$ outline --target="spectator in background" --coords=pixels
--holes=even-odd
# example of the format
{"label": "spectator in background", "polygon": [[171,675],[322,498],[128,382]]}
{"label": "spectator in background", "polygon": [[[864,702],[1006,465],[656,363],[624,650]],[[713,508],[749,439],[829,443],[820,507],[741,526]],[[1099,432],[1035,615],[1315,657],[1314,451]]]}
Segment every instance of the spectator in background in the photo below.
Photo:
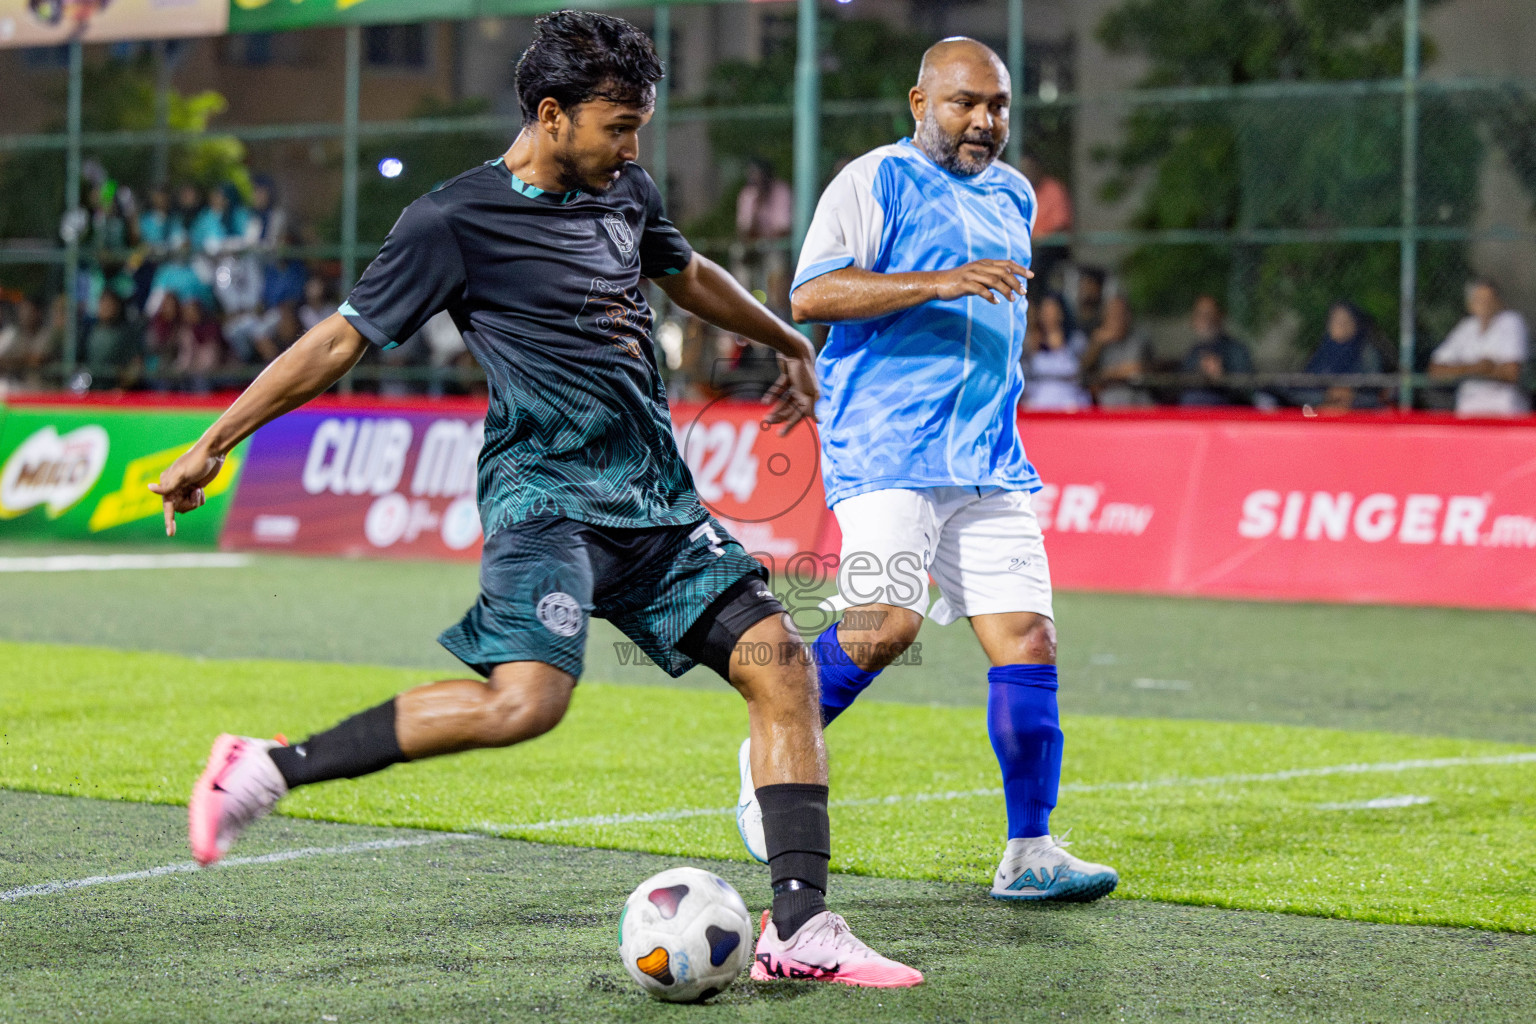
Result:
{"label": "spectator in background", "polygon": [[255,337],[254,344],[255,354],[261,363],[269,363],[301,336],[304,332],[299,323],[295,304],[286,302],[269,310],[263,320],[261,332]]}
{"label": "spectator in background", "polygon": [[192,183],[183,183],[177,190],[177,200],[169,221],[168,246],[170,250],[184,253],[190,248],[192,226],[197,220],[203,208],[203,197],[198,187]]}
{"label": "spectator in background", "polygon": [[244,225],[244,248],[262,254],[263,259],[279,246],[286,237],[287,214],[277,206],[273,183],[269,177],[259,176],[253,179],[251,200]]}
{"label": "spectator in background", "polygon": [[1070,248],[1064,244],[1040,245],[1039,241],[1071,230],[1073,225],[1073,205],[1066,185],[1049,173],[1034,155],[1027,155],[1020,160],[1019,168],[1034,188],[1037,208],[1031,236],[1036,242],[1031,265],[1038,283],[1047,287],[1053,287],[1052,276],[1056,267],[1070,257]]}
{"label": "spectator in background", "polygon": [[1206,386],[1187,387],[1181,394],[1179,405],[1186,406],[1248,405],[1253,401],[1245,389],[1223,386],[1222,382],[1228,375],[1252,373],[1254,368],[1251,355],[1246,345],[1227,334],[1224,328],[1224,313],[1220,304],[1212,295],[1201,295],[1195,300],[1191,318],[1193,343],[1181,365],[1182,372],[1201,375],[1208,382]]}
{"label": "spectator in background", "polygon": [[456,323],[446,310],[435,314],[423,327],[422,331],[426,344],[429,364],[432,369],[429,379],[428,392],[431,397],[442,397],[451,387],[456,394],[464,391],[462,381],[465,371],[473,368],[474,363]]}
{"label": "spectator in background", "polygon": [[181,301],[175,293],[168,293],[163,296],[146,327],[144,348],[145,352],[145,377],[159,389],[169,386],[167,378],[178,360],[182,320]]}
{"label": "spectator in background", "polygon": [[95,321],[86,338],[86,365],[96,389],[113,388],[125,389],[137,386],[143,371],[143,335],[135,326],[127,321],[122,300],[108,289],[98,299]]}
{"label": "spectator in background", "polygon": [[155,187],[149,191],[147,207],[139,213],[137,221],[138,250],[130,261],[134,289],[131,301],[134,308],[143,310],[147,305],[160,264],[170,256],[173,215],[170,192],[164,187]]}
{"label": "spectator in background", "polygon": [[147,207],[139,214],[139,236],[141,244],[149,251],[151,258],[163,257],[171,248],[171,236],[173,225],[173,215],[170,192],[164,187],[160,186],[150,189]]}
{"label": "spectator in background", "polygon": [[1144,407],[1152,404],[1148,391],[1131,383],[1149,369],[1151,358],[1150,340],[1144,330],[1134,324],[1128,302],[1124,296],[1115,295],[1105,304],[1102,322],[1090,335],[1083,361],[1085,374],[1091,383],[1098,406],[1109,408]]}
{"label": "spectator in background", "polygon": [[306,332],[336,312],[338,308],[331,293],[330,284],[326,279],[318,275],[311,275],[306,282],[304,288],[304,302],[299,308],[297,314],[302,331]]}
{"label": "spectator in background", "polygon": [[1466,290],[1467,315],[1432,354],[1429,372],[1433,379],[1459,382],[1456,393],[1456,414],[1468,416],[1519,416],[1530,412],[1529,396],[1518,386],[1530,349],[1526,322],[1519,313],[1504,308],[1498,287],[1487,279],[1471,281]]}
{"label": "spectator in background", "polygon": [[208,377],[223,361],[224,343],[218,322],[199,299],[187,299],[182,305],[181,325],[177,333],[177,355],[173,370],[191,379],[192,390],[205,393],[210,387]]}
{"label": "spectator in background", "polygon": [[1104,299],[1107,274],[1103,269],[1095,267],[1079,267],[1072,273],[1074,298],[1073,306],[1075,322],[1085,335],[1091,338],[1101,325],[1105,316]]}
{"label": "spectator in background", "polygon": [[1081,385],[1082,357],[1087,346],[1087,339],[1069,321],[1063,300],[1055,293],[1048,293],[1032,302],[1029,313],[1035,322],[1026,332],[1025,380],[1024,407],[1033,410],[1075,411],[1091,404],[1089,395]]}
{"label": "spectator in background", "polygon": [[[1304,373],[1322,375],[1380,373],[1385,368],[1381,353],[1374,341],[1374,325],[1369,316],[1351,302],[1339,300],[1330,307],[1323,337],[1303,368]],[[1346,385],[1330,385],[1324,388],[1298,389],[1290,395],[1294,404],[1314,407],[1320,410],[1338,412],[1358,408],[1379,408],[1381,404],[1381,389],[1359,389]]]}
{"label": "spectator in background", "polygon": [[793,192],[789,184],[775,177],[771,164],[762,160],[754,160],[749,167],[745,183],[737,197],[736,220],[737,242],[733,252],[733,275],[747,288],[762,292],[766,304],[782,312],[788,309],[788,250],[779,243],[788,238],[793,228]]}
{"label": "spectator in background", "polygon": [[35,382],[37,369],[45,362],[50,335],[44,320],[42,303],[29,296],[19,296],[0,322],[0,388],[27,386]]}

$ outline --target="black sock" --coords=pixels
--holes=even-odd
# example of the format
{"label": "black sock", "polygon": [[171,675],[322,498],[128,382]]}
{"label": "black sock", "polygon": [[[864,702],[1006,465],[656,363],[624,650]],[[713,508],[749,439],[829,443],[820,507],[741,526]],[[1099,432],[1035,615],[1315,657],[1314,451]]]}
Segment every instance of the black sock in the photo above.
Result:
{"label": "black sock", "polygon": [[828,886],[830,851],[830,825],[828,813],[828,786],[812,784],[785,783],[758,787],[756,793],[762,812],[764,833],[774,894],[772,918],[782,939],[791,936],[810,918],[827,909],[824,897]]}
{"label": "black sock", "polygon": [[303,785],[336,779],[362,776],[406,760],[400,748],[395,732],[396,714],[395,700],[391,700],[349,718],[328,730],[314,735],[294,746],[273,748],[270,754],[290,789]]}

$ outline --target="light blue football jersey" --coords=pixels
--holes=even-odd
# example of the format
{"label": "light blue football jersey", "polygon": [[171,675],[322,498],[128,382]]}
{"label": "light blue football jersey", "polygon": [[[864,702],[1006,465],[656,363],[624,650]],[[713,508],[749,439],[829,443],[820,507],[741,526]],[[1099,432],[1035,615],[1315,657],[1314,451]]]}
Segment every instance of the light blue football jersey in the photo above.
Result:
{"label": "light blue football jersey", "polygon": [[[1041,483],[1027,457],[1017,429],[1017,409],[1024,385],[1021,362],[1026,324],[1026,300],[991,302],[976,296],[928,303],[872,320],[836,323],[816,363],[822,392],[817,408],[821,434],[822,472],[829,506],[854,495],[880,489],[971,485],[1035,491]],[[978,259],[1011,259],[1028,267],[1032,254],[1030,234],[1036,214],[1035,192],[1023,175],[1000,160],[970,179],[945,172],[907,138],[855,159],[832,181],[820,200],[802,252],[793,287],[849,265],[879,273],[948,270]]]}

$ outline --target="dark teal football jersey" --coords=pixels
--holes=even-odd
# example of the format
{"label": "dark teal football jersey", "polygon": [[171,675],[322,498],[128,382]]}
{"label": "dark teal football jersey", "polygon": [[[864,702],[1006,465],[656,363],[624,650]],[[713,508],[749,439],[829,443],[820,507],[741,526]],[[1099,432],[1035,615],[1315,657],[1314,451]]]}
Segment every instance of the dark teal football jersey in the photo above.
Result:
{"label": "dark teal football jersey", "polygon": [[651,340],[652,315],[639,280],[679,273],[692,258],[692,249],[667,218],[656,185],[641,167],[630,163],[608,193],[548,193],[521,182],[500,159],[458,176],[408,206],[340,311],[370,341],[386,348],[405,341],[440,310],[448,311],[489,380],[490,395],[478,479],[479,504],[485,535],[535,516],[559,516],[603,526],[634,528],[695,523],[706,515],[676,443]]}

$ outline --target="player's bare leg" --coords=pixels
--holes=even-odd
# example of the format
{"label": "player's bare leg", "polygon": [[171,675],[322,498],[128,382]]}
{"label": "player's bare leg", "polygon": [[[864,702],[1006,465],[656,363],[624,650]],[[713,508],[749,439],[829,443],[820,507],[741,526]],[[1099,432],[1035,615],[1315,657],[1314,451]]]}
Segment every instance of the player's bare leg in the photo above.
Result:
{"label": "player's bare leg", "polygon": [[844,652],[857,667],[867,672],[876,673],[889,666],[908,650],[917,637],[923,621],[923,615],[908,608],[873,603],[849,609],[839,623],[837,637]]}
{"label": "player's bare leg", "polygon": [[475,749],[509,746],[544,734],[560,722],[567,710],[577,680],[572,675],[543,662],[509,662],[496,667],[487,681],[465,679],[436,682],[405,692],[396,698],[398,742],[406,758],[412,760]]}
{"label": "player's bare leg", "polygon": [[[830,851],[830,825],[827,812],[827,768],[814,667],[799,638],[786,623],[786,616],[769,616],[745,631],[731,657],[730,681],[748,702],[752,765],[774,892],[773,911],[763,915],[752,978],[809,978],[867,987],[903,987],[921,983],[922,973],[877,954],[852,934],[843,918],[825,907]],[[772,658],[756,657],[762,651],[772,651]]]}
{"label": "player's bare leg", "polygon": [[972,616],[970,622],[993,667],[989,675],[988,729],[1002,772],[1009,819],[1009,840],[994,876],[991,894],[1001,900],[1087,901],[1101,897],[1116,888],[1119,876],[1112,868],[1075,858],[1048,832],[1049,815],[1056,803],[1060,777],[1063,736],[1059,727],[1056,694],[1056,632],[1052,619],[1043,615],[1021,612]]}
{"label": "player's bare leg", "polygon": [[[850,608],[839,623],[818,638],[814,651],[818,672],[817,715],[820,725],[827,726],[867,687],[877,674],[904,654],[916,639],[924,617],[911,609],[876,603]],[[737,808],[738,829],[746,849],[754,858],[762,862],[768,861],[755,792],[763,777],[758,774],[758,738],[755,732],[739,748],[738,765],[741,784]],[[839,646],[840,652],[826,650],[829,644]]]}
{"label": "player's bare leg", "polygon": [[418,687],[290,748],[274,742],[224,734],[216,739],[206,769],[194,787],[189,809],[189,837],[195,858],[205,866],[218,860],[250,824],[266,814],[295,786],[367,774],[396,763],[474,749],[509,746],[544,734],[563,718],[576,682],[572,675],[545,663],[528,661],[499,664],[486,681],[464,679],[440,681]]}

